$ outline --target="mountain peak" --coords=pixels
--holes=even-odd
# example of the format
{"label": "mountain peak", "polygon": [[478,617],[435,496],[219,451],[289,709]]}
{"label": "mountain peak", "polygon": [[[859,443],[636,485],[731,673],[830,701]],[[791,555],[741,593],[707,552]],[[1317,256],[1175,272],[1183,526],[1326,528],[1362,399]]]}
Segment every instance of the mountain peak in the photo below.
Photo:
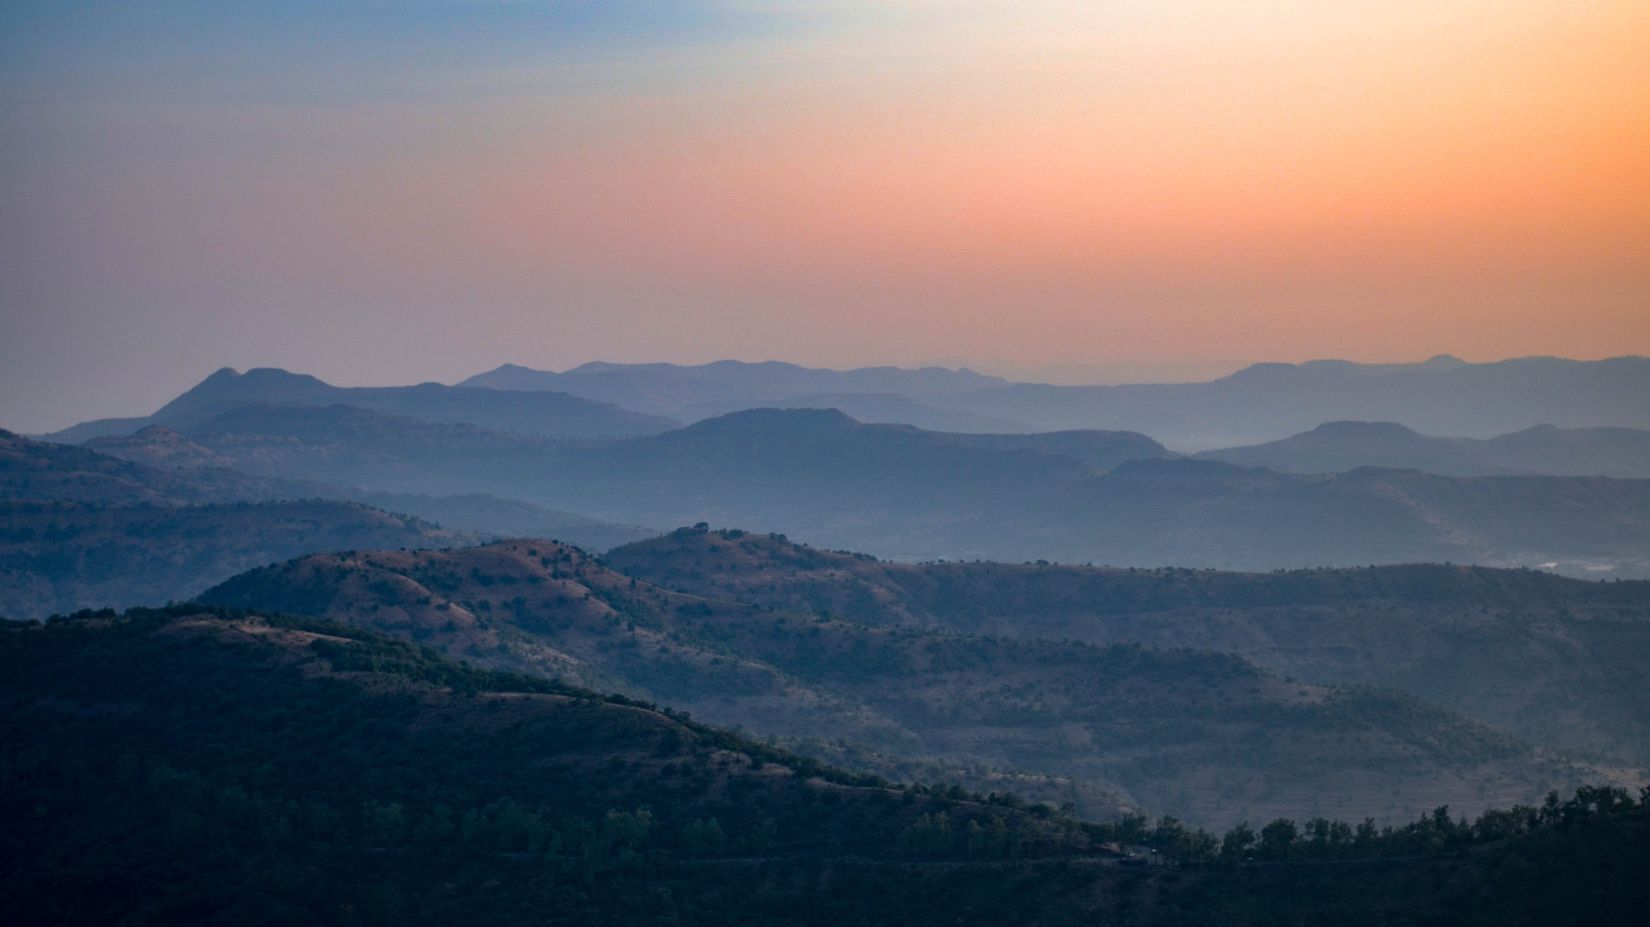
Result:
{"label": "mountain peak", "polygon": [[1460,367],[1467,366],[1468,362],[1449,354],[1437,354],[1417,366],[1422,369],[1441,370],[1454,369]]}
{"label": "mountain peak", "polygon": [[1397,422],[1381,421],[1339,420],[1323,423],[1305,434],[1323,437],[1372,437],[1387,438],[1419,436],[1417,432]]}
{"label": "mountain peak", "polygon": [[704,432],[755,429],[771,432],[775,426],[789,426],[794,430],[838,430],[856,427],[862,424],[836,408],[758,408],[738,411],[714,417],[694,424],[683,430]]}

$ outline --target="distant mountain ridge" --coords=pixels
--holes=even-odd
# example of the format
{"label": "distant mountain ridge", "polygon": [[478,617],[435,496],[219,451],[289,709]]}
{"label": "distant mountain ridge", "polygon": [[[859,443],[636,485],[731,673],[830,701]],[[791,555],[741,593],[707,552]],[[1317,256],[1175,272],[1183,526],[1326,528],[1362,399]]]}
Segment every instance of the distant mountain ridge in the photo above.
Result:
{"label": "distant mountain ridge", "polygon": [[1331,422],[1283,440],[1258,445],[1205,451],[1197,457],[1290,472],[1319,473],[1341,472],[1367,466],[1411,469],[1451,476],[1520,475],[1602,476],[1624,478],[1650,478],[1650,430],[1619,428],[1560,429],[1549,424],[1487,439],[1431,437],[1391,422]]}
{"label": "distant mountain ridge", "polygon": [[1088,387],[1014,384],[931,400],[935,405],[1024,422],[1035,430],[1093,428],[1142,431],[1179,450],[1203,450],[1232,444],[1279,439],[1337,420],[1393,421],[1426,434],[1485,438],[1546,424],[1567,428],[1604,427],[1650,428],[1650,357],[1628,356],[1595,361],[1532,357],[1477,364],[1444,357],[1419,364],[1367,365],[1341,361],[1254,365],[1221,379],[1202,383]]}
{"label": "distant mountain ridge", "polygon": [[[1330,360],[1294,364],[1260,363],[1208,382],[1106,386],[1062,386],[1012,382],[967,370],[871,368],[845,371],[820,370],[775,362],[750,364],[728,361],[696,366],[668,364],[589,364],[559,373],[509,365],[472,377],[461,384],[517,390],[557,390],[685,420],[747,408],[812,405],[808,398],[878,393],[901,394],[913,403],[900,414],[928,417],[911,423],[942,430],[1037,431],[1092,429],[1142,432],[1183,451],[1278,439],[1336,420],[1393,421],[1423,433],[1484,438],[1546,424],[1567,428],[1605,427],[1650,428],[1650,359],[1633,355],[1590,362],[1535,356],[1475,364],[1442,354],[1421,363],[1369,364]],[[867,421],[889,421],[863,400],[857,417]],[[943,420],[942,412],[969,418]]]}
{"label": "distant mountain ridge", "polygon": [[183,430],[240,407],[261,405],[322,406],[338,404],[441,422],[469,424],[494,430],[544,436],[593,437],[656,433],[678,425],[675,421],[561,393],[511,391],[447,386],[433,383],[401,387],[336,387],[308,375],[272,368],[256,368],[243,373],[224,367],[144,419],[103,419],[84,423],[44,437],[62,443],[79,443],[98,437],[129,434],[154,423]]}
{"label": "distant mountain ridge", "polygon": [[715,405],[698,417],[752,407],[741,403],[764,404],[823,394],[901,394],[915,399],[1006,384],[1006,380],[965,369],[872,367],[839,371],[774,361],[750,363],[729,360],[700,365],[587,363],[560,373],[507,364],[463,381],[458,385],[525,391],[556,390],[656,414],[680,417],[684,408]]}

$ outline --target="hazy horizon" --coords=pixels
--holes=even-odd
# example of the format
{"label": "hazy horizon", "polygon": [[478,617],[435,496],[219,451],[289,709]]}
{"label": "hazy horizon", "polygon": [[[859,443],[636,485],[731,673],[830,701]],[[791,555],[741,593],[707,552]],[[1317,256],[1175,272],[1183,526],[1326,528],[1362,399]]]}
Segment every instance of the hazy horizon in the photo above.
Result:
{"label": "hazy horizon", "polygon": [[[1196,383],[1220,379],[1247,367],[1267,363],[1297,364],[1350,361],[1346,358],[1259,359],[1254,361],[1151,365],[1131,364],[1012,368],[966,362],[805,364],[780,358],[715,358],[687,361],[645,358],[621,361],[610,358],[588,358],[570,363],[550,364],[502,360],[439,377],[422,375],[413,370],[396,379],[353,378],[349,369],[333,375],[318,370],[276,363],[221,364],[179,378],[157,379],[152,399],[141,399],[124,390],[116,397],[100,394],[84,404],[85,414],[50,415],[43,411],[59,407],[51,402],[17,402],[10,393],[0,398],[0,414],[9,414],[15,407],[25,410],[15,417],[0,419],[0,428],[23,434],[44,434],[96,419],[145,417],[218,370],[231,369],[241,373],[255,369],[278,369],[315,377],[337,387],[405,386],[432,381],[450,385],[508,363],[558,373],[589,363],[702,365],[719,361],[791,363],[806,367],[839,370],[874,367],[967,369],[1015,382],[1078,386]],[[1441,352],[1423,357],[1351,362],[1373,364],[1418,364],[1447,353]],[[1475,359],[1449,355],[1468,363],[1492,363],[1529,357],[1558,357],[1550,354]],[[1595,361],[1642,355],[1612,355],[1594,358],[1560,357],[1564,360]],[[23,422],[40,420],[32,427]]]}
{"label": "hazy horizon", "polygon": [[839,2],[359,3],[22,1],[0,16],[0,421],[31,430],[98,415],[142,414],[219,366],[285,365],[343,384],[455,379],[507,359],[556,369],[587,360],[782,358],[817,366],[941,364],[1076,382],[1113,368],[1126,380],[1202,379],[1259,360],[1403,361],[1445,352],[1473,360],[1537,354],[1600,358],[1650,348],[1650,6],[1625,2],[1397,2],[1361,9],[1284,0],[1235,8],[1202,0],[1136,5]]}

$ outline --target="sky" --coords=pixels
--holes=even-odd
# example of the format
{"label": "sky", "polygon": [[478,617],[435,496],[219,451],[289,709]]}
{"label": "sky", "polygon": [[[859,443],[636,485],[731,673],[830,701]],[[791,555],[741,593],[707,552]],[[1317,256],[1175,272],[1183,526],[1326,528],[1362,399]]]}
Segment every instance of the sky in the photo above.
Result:
{"label": "sky", "polygon": [[1418,360],[1443,352],[1478,361],[1541,353],[1584,358],[1650,353],[1650,5],[1641,0],[990,2],[975,0],[604,0],[383,0],[320,2],[11,0],[0,7],[0,427],[37,432],[97,416],[145,414],[219,367],[286,366],[344,385],[456,380],[507,361],[557,370],[586,361],[786,360],[824,366],[941,364],[1066,381],[1203,379],[1258,360]]}

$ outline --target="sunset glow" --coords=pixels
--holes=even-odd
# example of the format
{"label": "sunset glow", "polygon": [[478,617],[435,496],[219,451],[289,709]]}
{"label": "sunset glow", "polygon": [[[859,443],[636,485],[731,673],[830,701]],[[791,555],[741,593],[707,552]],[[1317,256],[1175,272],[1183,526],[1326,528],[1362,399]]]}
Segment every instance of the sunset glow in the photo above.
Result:
{"label": "sunset glow", "polygon": [[[1640,2],[1137,3],[772,3],[727,1],[678,4],[663,18],[645,3],[381,3],[338,13],[328,4],[145,4],[92,23],[79,3],[20,3],[0,16],[3,225],[0,236],[5,412],[40,428],[77,414],[137,413],[218,365],[282,364],[346,383],[467,374],[503,359],[555,368],[590,360],[784,359],[813,364],[950,363],[1013,374],[1052,365],[1159,364],[1164,371],[1314,357],[1412,361],[1443,350],[1477,360],[1541,352],[1587,357],[1650,352],[1650,6]],[[119,371],[131,408],[91,408],[119,357],[165,344],[177,366],[158,372]]]}

